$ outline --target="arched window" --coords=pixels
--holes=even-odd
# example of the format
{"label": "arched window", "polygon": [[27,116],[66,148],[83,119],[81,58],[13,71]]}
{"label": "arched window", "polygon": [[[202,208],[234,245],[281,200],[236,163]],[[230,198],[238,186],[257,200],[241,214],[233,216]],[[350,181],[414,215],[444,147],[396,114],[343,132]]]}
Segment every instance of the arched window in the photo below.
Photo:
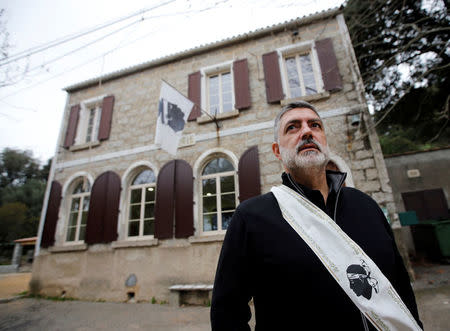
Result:
{"label": "arched window", "polygon": [[70,208],[69,213],[67,230],[66,237],[66,242],[83,242],[85,238],[86,228],[89,206],[90,196],[90,192],[91,188],[88,179],[85,177],[81,177],[76,179],[72,187],[74,187],[69,198],[70,204]]}
{"label": "arched window", "polygon": [[201,207],[202,231],[205,233],[209,232],[226,230],[232,217],[237,204],[236,183],[236,172],[232,163],[223,157],[219,157],[208,162],[203,169],[201,176]]}
{"label": "arched window", "polygon": [[135,176],[130,186],[129,190],[127,228],[127,237],[130,238],[146,237],[154,235],[155,220],[154,214],[155,204],[155,199],[156,179],[154,173],[149,169],[144,169]]}

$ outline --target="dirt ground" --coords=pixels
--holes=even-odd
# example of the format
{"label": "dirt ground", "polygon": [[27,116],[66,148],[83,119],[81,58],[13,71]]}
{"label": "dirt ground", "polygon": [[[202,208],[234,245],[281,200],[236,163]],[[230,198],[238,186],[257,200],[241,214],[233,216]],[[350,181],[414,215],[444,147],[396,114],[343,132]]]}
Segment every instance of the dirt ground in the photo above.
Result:
{"label": "dirt ground", "polygon": [[28,284],[31,278],[31,273],[12,273],[8,274],[0,274],[0,299],[4,299],[16,296],[21,293],[28,291]]}

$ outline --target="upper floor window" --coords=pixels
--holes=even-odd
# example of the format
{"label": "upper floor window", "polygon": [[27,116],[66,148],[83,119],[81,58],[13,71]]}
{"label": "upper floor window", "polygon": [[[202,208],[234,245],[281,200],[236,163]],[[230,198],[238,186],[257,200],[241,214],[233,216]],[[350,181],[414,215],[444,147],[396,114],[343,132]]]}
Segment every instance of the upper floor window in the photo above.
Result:
{"label": "upper floor window", "polygon": [[219,231],[227,229],[237,204],[236,183],[236,172],[230,161],[222,157],[214,159],[207,163],[202,172],[201,179],[202,228],[203,232]]}
{"label": "upper floor window", "polygon": [[69,213],[67,230],[66,237],[66,242],[82,242],[85,238],[87,219],[89,207],[90,197],[90,183],[86,177],[80,177],[74,184],[74,188],[71,193],[69,200],[70,200],[70,208]]}
{"label": "upper floor window", "polygon": [[80,144],[93,142],[98,141],[98,135],[101,116],[102,110],[101,103],[95,102],[89,104],[83,104],[81,108],[80,115],[80,120],[75,140],[75,144]]}
{"label": "upper floor window", "polygon": [[281,49],[281,63],[283,83],[285,93],[288,99],[297,98],[317,94],[324,91],[323,90],[320,67],[312,44],[303,44],[292,47],[292,46],[286,49]]}
{"label": "upper floor window", "polygon": [[155,208],[155,199],[156,179],[154,173],[149,169],[144,169],[135,176],[129,188],[129,196],[128,217],[127,236],[130,238],[146,237],[154,235],[155,220],[154,212]]}
{"label": "upper floor window", "polygon": [[233,101],[232,103],[233,95],[231,77],[231,72],[232,71],[228,70],[223,72],[217,73],[207,76],[207,94],[208,102],[207,104],[209,113],[212,115],[229,112],[233,110]]}

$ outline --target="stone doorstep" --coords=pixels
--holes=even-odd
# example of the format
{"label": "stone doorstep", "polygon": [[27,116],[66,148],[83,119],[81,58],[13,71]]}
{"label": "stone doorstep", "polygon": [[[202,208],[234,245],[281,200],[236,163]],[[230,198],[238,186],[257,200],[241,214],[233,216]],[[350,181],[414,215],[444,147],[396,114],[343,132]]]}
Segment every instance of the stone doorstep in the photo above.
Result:
{"label": "stone doorstep", "polygon": [[208,299],[211,300],[212,294],[213,285],[209,284],[178,284],[169,287],[170,293],[169,298],[169,302],[170,306],[175,307],[180,307],[180,304],[182,304],[181,299],[183,293],[190,292],[195,295],[195,292],[204,292],[202,293],[208,292]]}

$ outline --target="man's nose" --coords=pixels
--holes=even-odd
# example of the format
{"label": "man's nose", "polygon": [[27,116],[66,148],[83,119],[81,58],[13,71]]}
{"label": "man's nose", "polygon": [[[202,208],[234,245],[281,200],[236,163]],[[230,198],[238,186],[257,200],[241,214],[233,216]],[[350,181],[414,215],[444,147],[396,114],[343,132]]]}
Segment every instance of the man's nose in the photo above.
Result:
{"label": "man's nose", "polygon": [[300,131],[301,139],[304,140],[309,139],[307,138],[312,138],[312,131],[310,127],[307,123],[303,123]]}

